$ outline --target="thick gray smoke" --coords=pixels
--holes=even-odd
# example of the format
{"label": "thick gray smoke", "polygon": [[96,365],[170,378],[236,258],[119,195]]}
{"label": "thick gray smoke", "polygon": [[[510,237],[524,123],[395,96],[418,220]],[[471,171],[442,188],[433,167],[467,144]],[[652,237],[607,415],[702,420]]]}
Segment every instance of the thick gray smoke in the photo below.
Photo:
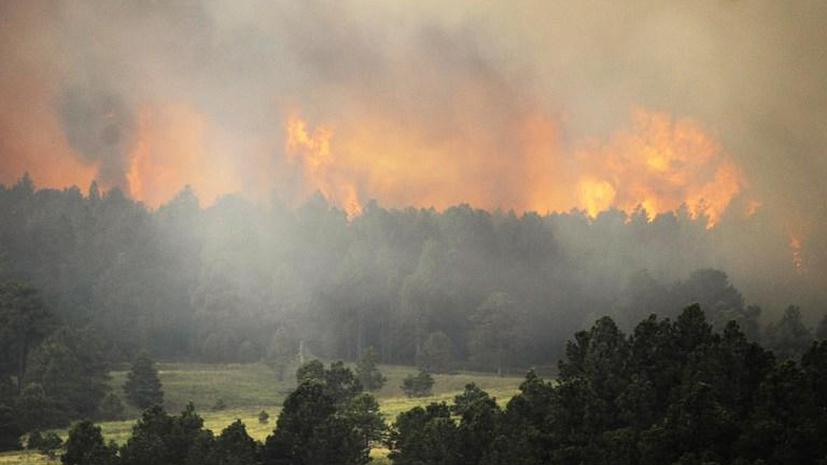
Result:
{"label": "thick gray smoke", "polygon": [[136,120],[135,112],[116,94],[94,87],[85,88],[73,87],[65,91],[60,104],[60,115],[68,141],[75,150],[88,161],[98,163],[98,178],[107,186],[116,186],[123,189],[128,188],[126,176],[129,164],[128,156],[130,147],[134,143]]}

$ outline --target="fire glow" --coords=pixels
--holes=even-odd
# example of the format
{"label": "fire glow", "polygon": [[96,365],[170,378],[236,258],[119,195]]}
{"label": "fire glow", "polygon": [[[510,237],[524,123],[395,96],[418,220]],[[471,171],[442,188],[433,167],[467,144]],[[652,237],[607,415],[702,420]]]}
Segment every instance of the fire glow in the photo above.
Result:
{"label": "fire glow", "polygon": [[367,199],[374,198],[393,206],[443,207],[452,204],[469,202],[480,208],[549,211],[583,210],[591,217],[611,208],[627,211],[643,208],[650,217],[685,206],[693,218],[704,217],[709,228],[717,223],[733,199],[747,188],[745,177],[716,140],[705,132],[699,123],[687,118],[674,119],[666,113],[639,109],[634,112],[630,126],[618,131],[605,141],[584,143],[571,154],[556,144],[556,125],[530,118],[520,124],[513,149],[521,164],[507,164],[502,154],[488,155],[488,147],[478,147],[485,157],[468,157],[460,140],[442,146],[418,140],[403,128],[391,127],[349,130],[349,126],[334,129],[324,124],[314,126],[295,113],[285,123],[287,160],[301,166],[307,192],[317,191],[352,215],[358,214]]}

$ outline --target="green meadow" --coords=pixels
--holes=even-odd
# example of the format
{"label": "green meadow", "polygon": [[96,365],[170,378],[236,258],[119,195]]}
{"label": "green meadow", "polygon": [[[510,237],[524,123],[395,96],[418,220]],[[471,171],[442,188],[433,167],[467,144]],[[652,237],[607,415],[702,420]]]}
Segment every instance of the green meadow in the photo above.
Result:
{"label": "green meadow", "polygon": [[[252,437],[262,441],[272,432],[283,401],[296,384],[291,375],[279,382],[271,370],[263,364],[229,364],[159,363],[158,367],[165,398],[165,408],[176,414],[191,401],[204,420],[206,427],[216,433],[237,419],[242,419]],[[518,377],[500,377],[493,374],[464,372],[446,375],[434,375],[435,383],[432,396],[412,399],[405,396],[400,387],[403,378],[416,371],[413,367],[391,366],[380,366],[388,381],[384,387],[375,393],[387,421],[391,422],[400,413],[418,405],[422,405],[435,401],[451,401],[468,383],[476,383],[503,404],[515,394],[522,379]],[[129,407],[127,413],[129,420],[103,422],[99,423],[106,438],[122,444],[128,439],[133,424],[140,412]],[[24,451],[0,454],[0,465],[16,464],[35,465],[51,463],[41,454]],[[113,389],[124,399],[121,389],[126,377],[126,371],[113,371],[111,380]],[[387,450],[375,449],[372,453],[377,464],[389,463],[385,457]],[[263,410],[270,414],[270,420],[265,424],[259,423],[258,414]],[[220,400],[225,408],[215,409]],[[59,434],[65,438],[67,430],[60,430]]]}

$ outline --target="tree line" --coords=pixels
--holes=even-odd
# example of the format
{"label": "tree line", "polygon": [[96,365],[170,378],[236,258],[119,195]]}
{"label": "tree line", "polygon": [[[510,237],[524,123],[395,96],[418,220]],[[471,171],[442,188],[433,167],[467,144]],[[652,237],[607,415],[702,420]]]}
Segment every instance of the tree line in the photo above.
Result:
{"label": "tree line", "polygon": [[114,190],[102,193],[93,182],[86,193],[77,189],[38,189],[27,175],[13,185],[0,187],[0,282],[19,281],[39,290],[40,297],[59,323],[74,332],[93,331],[109,361],[128,361],[145,348],[161,359],[187,358],[211,362],[269,361],[283,376],[287,368],[282,361],[303,353],[330,359],[356,360],[371,346],[384,363],[415,364],[432,372],[466,368],[504,372],[551,365],[562,353],[567,335],[591,324],[600,314],[610,314],[625,329],[649,313],[675,317],[675,309],[699,301],[717,327],[734,318],[748,335],[789,356],[799,356],[818,330],[801,323],[824,310],[802,293],[804,316],[794,310],[769,328],[761,322],[761,308],[749,305],[723,272],[706,268],[720,260],[722,227],[708,230],[704,218],[692,218],[685,209],[649,218],[645,211],[603,213],[593,220],[578,212],[546,214],[484,211],[461,205],[438,212],[432,209],[385,209],[372,202],[352,221],[318,195],[297,208],[287,208],[276,199],[267,207],[225,195],[206,209],[188,188],[154,211]]}
{"label": "tree line", "polygon": [[77,423],[71,430],[61,459],[65,465],[179,464],[252,465],[358,465],[370,462],[369,451],[374,444],[386,446],[395,465],[547,465],[551,464],[676,465],[818,465],[827,462],[827,350],[827,340],[813,342],[798,360],[783,360],[748,338],[733,320],[717,332],[696,304],[685,309],[673,320],[652,315],[639,322],[627,336],[609,316],[598,319],[590,329],[577,332],[566,344],[565,355],[559,362],[559,377],[547,382],[530,370],[518,391],[504,406],[472,383],[450,403],[435,402],[403,412],[387,426],[372,395],[364,393],[357,376],[339,362],[327,368],[315,360],[297,370],[298,387],[287,397],[273,433],[262,444],[252,439],[239,420],[214,437],[190,406],[179,416],[170,416],[157,406],[145,411],[125,445],[106,444],[98,427],[88,421]]}

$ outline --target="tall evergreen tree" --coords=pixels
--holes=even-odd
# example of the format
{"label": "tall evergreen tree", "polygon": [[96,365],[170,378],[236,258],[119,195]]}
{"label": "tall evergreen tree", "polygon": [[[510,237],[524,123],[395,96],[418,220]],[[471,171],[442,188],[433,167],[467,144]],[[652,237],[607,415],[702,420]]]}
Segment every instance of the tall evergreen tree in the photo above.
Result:
{"label": "tall evergreen tree", "polygon": [[0,284],[0,376],[14,375],[18,393],[22,392],[29,355],[37,346],[54,328],[53,318],[45,306],[38,291],[27,285],[15,282]]}
{"label": "tall evergreen tree", "polygon": [[154,362],[147,353],[141,352],[133,363],[124,386],[124,390],[130,403],[141,409],[145,409],[155,405],[163,405],[163,393],[161,383]]}
{"label": "tall evergreen tree", "polygon": [[372,346],[363,353],[356,366],[356,375],[363,387],[369,391],[377,391],[385,384],[386,379],[382,374],[377,366],[378,360],[378,354]]}

